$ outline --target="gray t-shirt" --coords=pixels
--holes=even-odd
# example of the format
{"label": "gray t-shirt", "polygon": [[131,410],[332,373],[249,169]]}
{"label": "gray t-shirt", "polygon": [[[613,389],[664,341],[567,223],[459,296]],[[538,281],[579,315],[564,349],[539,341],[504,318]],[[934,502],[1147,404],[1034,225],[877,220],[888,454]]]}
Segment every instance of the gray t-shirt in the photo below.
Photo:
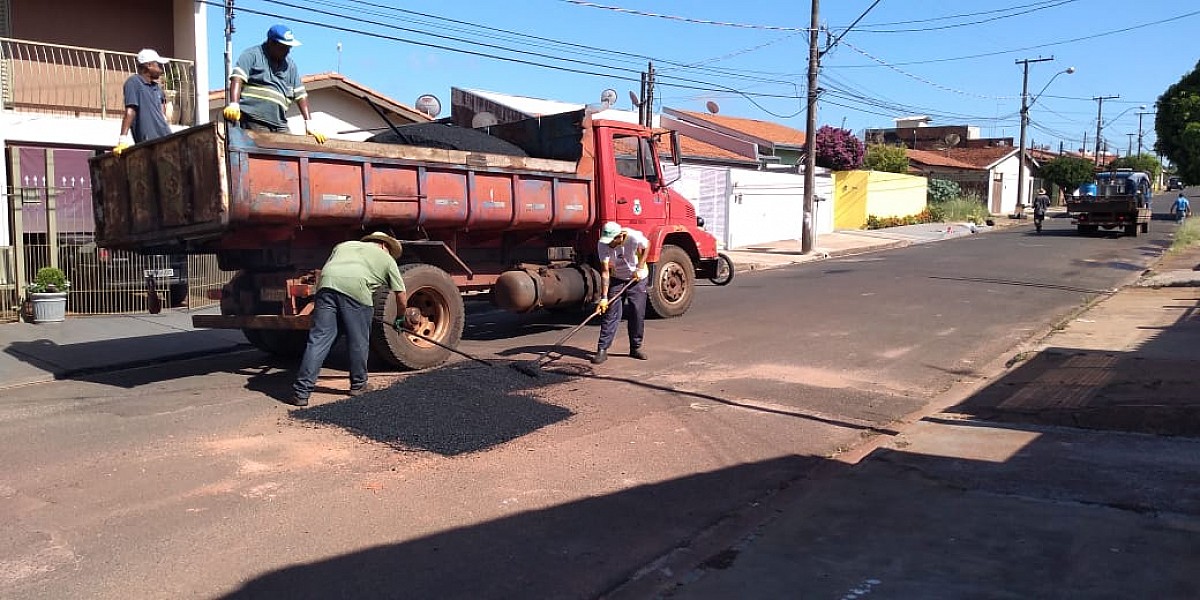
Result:
{"label": "gray t-shirt", "polygon": [[171,129],[167,123],[163,109],[165,101],[165,96],[161,87],[156,81],[147,82],[141,75],[133,75],[127,79],[123,87],[124,103],[125,107],[135,109],[136,115],[131,126],[131,133],[135,143],[156,139],[171,134]]}
{"label": "gray t-shirt", "polygon": [[289,56],[279,63],[272,63],[262,44],[245,50],[241,55],[232,71],[231,78],[241,79],[243,86],[239,104],[244,115],[280,130],[286,130],[286,112],[292,103],[306,97],[307,93],[302,83],[297,66]]}

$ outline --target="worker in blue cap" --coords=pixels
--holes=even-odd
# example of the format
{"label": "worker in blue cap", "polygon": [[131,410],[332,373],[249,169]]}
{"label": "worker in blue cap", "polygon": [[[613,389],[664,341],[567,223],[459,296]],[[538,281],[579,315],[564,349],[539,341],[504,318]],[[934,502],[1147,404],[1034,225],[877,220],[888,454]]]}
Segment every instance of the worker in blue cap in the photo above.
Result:
{"label": "worker in blue cap", "polygon": [[288,133],[286,113],[292,102],[296,104],[304,120],[306,134],[312,136],[319,143],[326,142],[326,136],[314,127],[308,104],[307,95],[296,64],[289,56],[291,49],[302,44],[286,25],[274,25],[268,30],[266,42],[243,51],[232,71],[229,82],[229,101],[222,114],[225,118],[250,130]]}

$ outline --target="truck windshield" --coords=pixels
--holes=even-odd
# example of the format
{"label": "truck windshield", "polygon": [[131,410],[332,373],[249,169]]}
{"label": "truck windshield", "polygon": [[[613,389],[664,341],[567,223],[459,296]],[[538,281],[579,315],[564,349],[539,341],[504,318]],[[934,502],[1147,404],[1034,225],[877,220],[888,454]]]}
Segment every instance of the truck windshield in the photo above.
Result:
{"label": "truck windshield", "polygon": [[613,156],[615,157],[617,173],[621,176],[653,182],[658,181],[658,171],[654,162],[654,155],[650,148],[648,139],[631,135],[613,134]]}

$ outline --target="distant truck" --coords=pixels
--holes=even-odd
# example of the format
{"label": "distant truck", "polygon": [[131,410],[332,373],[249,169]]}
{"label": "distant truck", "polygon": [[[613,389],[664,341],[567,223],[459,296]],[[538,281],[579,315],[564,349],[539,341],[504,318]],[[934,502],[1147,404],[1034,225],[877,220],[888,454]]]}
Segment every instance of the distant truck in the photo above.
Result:
{"label": "distant truck", "polygon": [[1094,195],[1090,186],[1084,186],[1085,194],[1067,199],[1067,210],[1081,234],[1093,233],[1102,228],[1107,230],[1122,229],[1128,235],[1137,236],[1140,228],[1141,233],[1147,233],[1152,214],[1150,204],[1152,195],[1151,180],[1148,174],[1127,169],[1098,174],[1094,186]]}
{"label": "distant truck", "polygon": [[[102,246],[151,253],[216,254],[221,268],[237,272],[220,293],[221,315],[194,315],[194,327],[241,329],[251,343],[273,354],[297,356],[304,350],[318,273],[334,244],[382,230],[403,241],[401,268],[411,304],[422,311],[422,322],[413,330],[452,348],[459,344],[465,323],[463,294],[489,292],[496,306],[515,312],[576,307],[599,300],[596,248],[601,225],[610,219],[643,232],[650,241],[650,310],[662,318],[683,315],[693,301],[696,279],[716,276],[718,256],[715,239],[705,231],[692,203],[670,188],[663,175],[659,153],[669,135],[672,159],[679,164],[677,135],[621,121],[594,120],[590,112],[578,112],[490,127],[488,133],[504,140],[482,145],[512,144],[525,156],[381,143],[332,141],[320,146],[307,137],[246,131],[220,123],[201,125],[129,149],[121,158],[108,154],[91,160],[97,239]],[[390,328],[397,309],[390,294],[379,294],[371,342],[372,355],[394,365],[414,369],[436,366],[450,356],[448,350]],[[393,128],[399,141],[409,140],[403,126]],[[464,128],[455,135],[482,133]]]}

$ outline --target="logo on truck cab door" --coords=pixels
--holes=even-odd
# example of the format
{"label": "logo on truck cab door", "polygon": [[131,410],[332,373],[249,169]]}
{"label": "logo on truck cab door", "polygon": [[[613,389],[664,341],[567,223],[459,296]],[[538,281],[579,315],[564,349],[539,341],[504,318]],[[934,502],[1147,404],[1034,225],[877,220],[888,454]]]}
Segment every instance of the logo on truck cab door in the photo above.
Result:
{"label": "logo on truck cab door", "polygon": [[642,205],[640,199],[634,198],[633,203],[632,210],[635,215],[640,215],[642,212]]}

